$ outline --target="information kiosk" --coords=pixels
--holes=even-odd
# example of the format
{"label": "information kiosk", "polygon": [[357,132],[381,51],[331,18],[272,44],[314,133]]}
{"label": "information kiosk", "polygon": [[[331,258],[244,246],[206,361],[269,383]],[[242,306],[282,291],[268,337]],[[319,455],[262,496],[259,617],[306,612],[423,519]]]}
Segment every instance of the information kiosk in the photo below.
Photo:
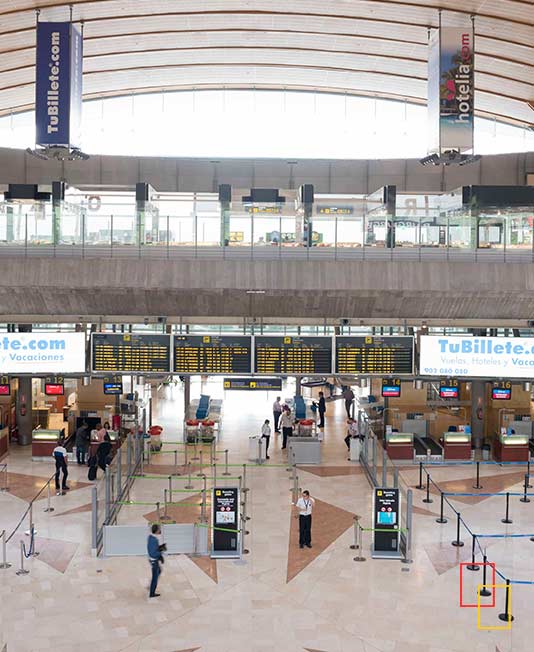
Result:
{"label": "information kiosk", "polygon": [[241,558],[241,534],[237,531],[241,529],[240,516],[240,490],[236,487],[214,487],[212,491],[212,545],[211,558]]}
{"label": "information kiosk", "polygon": [[375,488],[373,499],[373,540],[371,552],[373,558],[401,559],[400,546],[401,498],[399,489]]}

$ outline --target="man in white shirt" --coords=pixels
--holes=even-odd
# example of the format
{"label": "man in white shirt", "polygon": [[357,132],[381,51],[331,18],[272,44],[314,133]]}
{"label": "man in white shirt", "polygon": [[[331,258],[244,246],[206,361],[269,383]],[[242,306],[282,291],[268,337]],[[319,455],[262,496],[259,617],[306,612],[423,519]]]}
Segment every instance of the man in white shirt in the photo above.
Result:
{"label": "man in white shirt", "polygon": [[347,446],[347,448],[350,452],[350,440],[359,436],[358,424],[355,419],[350,418],[348,421],[347,435],[344,440]]}
{"label": "man in white shirt", "polygon": [[280,433],[279,426],[279,420],[282,412],[281,397],[277,397],[273,405],[273,411],[274,427],[275,433]]}
{"label": "man in white shirt", "polygon": [[313,507],[315,502],[313,498],[311,498],[308,490],[303,490],[301,497],[297,501],[296,506],[299,510],[299,546],[301,549],[305,546],[311,549],[311,535],[312,513]]}
{"label": "man in white shirt", "polygon": [[269,441],[270,443],[271,430],[270,423],[268,419],[266,419],[262,427],[261,434],[261,435],[263,439],[264,437],[266,446],[265,447],[266,459],[270,459],[269,454],[268,456]]}
{"label": "man in white shirt", "polygon": [[[67,462],[67,451],[64,446],[64,440],[60,439],[57,446],[53,449],[53,455],[56,464],[55,483],[56,491],[57,495],[63,495],[65,491],[70,490],[66,483],[68,475]],[[60,484],[59,480],[61,471],[63,475],[61,487],[60,491]]]}

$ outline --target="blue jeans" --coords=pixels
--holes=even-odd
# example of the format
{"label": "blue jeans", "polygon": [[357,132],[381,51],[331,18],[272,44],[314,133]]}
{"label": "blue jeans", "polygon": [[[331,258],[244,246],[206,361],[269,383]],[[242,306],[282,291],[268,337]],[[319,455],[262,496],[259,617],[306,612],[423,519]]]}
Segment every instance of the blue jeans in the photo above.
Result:
{"label": "blue jeans", "polygon": [[155,594],[157,587],[159,576],[161,574],[161,570],[160,566],[159,561],[150,561],[151,566],[152,570],[152,574],[150,588],[150,595],[152,598]]}

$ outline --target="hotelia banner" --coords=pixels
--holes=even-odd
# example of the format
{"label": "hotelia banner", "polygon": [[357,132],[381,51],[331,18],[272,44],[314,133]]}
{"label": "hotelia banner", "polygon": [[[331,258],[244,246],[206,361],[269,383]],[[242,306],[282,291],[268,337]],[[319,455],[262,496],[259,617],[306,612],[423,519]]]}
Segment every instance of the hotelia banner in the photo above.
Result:
{"label": "hotelia banner", "polygon": [[534,378],[534,338],[423,336],[420,339],[420,362],[419,369],[421,375],[436,376],[459,376],[510,378]]}
{"label": "hotelia banner", "polygon": [[82,88],[82,41],[80,32],[69,22],[38,22],[37,27],[35,119],[36,123],[36,144],[44,146],[65,146],[80,147]]}
{"label": "hotelia banner", "polygon": [[35,333],[6,333],[0,334],[0,374],[34,374],[47,373],[56,374],[83,373],[86,367],[85,360],[85,335],[81,333]]}
{"label": "hotelia banner", "polygon": [[432,35],[429,44],[428,67],[428,100],[429,148],[430,152],[442,152],[446,150],[457,149],[461,151],[472,150],[474,130],[474,38],[471,20],[464,27],[442,27]]}

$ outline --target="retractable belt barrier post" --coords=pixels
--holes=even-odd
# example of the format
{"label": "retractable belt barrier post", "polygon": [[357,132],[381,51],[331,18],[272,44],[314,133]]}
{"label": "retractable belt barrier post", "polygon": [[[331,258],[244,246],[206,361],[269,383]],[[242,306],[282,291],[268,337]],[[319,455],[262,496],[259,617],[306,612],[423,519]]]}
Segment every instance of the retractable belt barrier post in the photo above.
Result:
{"label": "retractable belt barrier post", "polygon": [[427,503],[433,503],[433,501],[430,497],[430,481],[431,479],[429,474],[427,471],[426,478],[426,496],[422,501],[422,502]]}
{"label": "retractable belt barrier post", "polygon": [[521,502],[525,503],[529,503],[531,501],[530,500],[527,495],[528,489],[528,475],[524,475],[524,491],[523,495],[520,499]]}
{"label": "retractable belt barrier post", "polygon": [[47,507],[43,511],[48,513],[54,511],[54,509],[51,505],[51,491],[50,484],[51,486],[51,482],[50,478],[47,484]]}
{"label": "retractable belt barrier post", "polygon": [[476,463],[476,484],[472,486],[476,489],[481,489],[484,487],[480,485],[480,463],[478,460]]}
{"label": "retractable belt barrier post", "polygon": [[461,514],[460,512],[457,512],[457,530],[456,539],[452,543],[453,546],[458,547],[463,547],[464,545],[463,541],[461,541],[460,536]]}
{"label": "retractable belt barrier post", "polygon": [[423,462],[419,462],[419,482],[416,488],[422,490],[426,488],[423,484]]}
{"label": "retractable belt barrier post", "polygon": [[533,487],[530,483],[530,456],[527,462],[527,477],[528,483],[527,488],[533,488]]}
{"label": "retractable belt barrier post", "polygon": [[192,478],[192,473],[191,462],[188,462],[188,483],[185,485],[184,486],[185,489],[193,489]]}
{"label": "retractable belt barrier post", "polygon": [[505,524],[510,524],[513,522],[509,517],[509,500],[510,496],[508,491],[506,494],[506,501],[505,518],[501,519],[501,522]]}
{"label": "retractable belt barrier post", "polygon": [[350,549],[354,550],[358,549],[358,540],[359,532],[358,534],[359,526],[359,516],[355,515],[353,519],[354,521],[353,534],[354,532],[354,543],[350,545]]}
{"label": "retractable belt barrier post", "polygon": [[0,569],[6,569],[12,566],[11,565],[11,564],[7,562],[6,539],[6,532],[7,531],[3,530],[0,536],[2,540],[2,563],[0,563]]}
{"label": "retractable belt barrier post", "polygon": [[353,558],[353,561],[358,562],[362,562],[366,561],[366,559],[363,555],[363,527],[362,529],[360,525],[358,520],[357,524],[359,535],[359,539],[357,544],[356,545],[359,552],[356,557]]}
{"label": "retractable belt barrier post", "polygon": [[475,551],[476,543],[476,536],[474,533],[472,536],[472,544],[471,563],[466,566],[467,569],[471,571],[477,571],[481,568],[476,564],[475,554],[476,555]]}
{"label": "retractable belt barrier post", "polygon": [[230,474],[229,470],[228,469],[228,457],[229,451],[227,448],[224,452],[225,456],[225,471],[221,474],[224,476],[229,476]]}
{"label": "retractable belt barrier post", "polygon": [[436,520],[437,523],[443,524],[448,522],[448,519],[444,517],[444,495],[442,491],[440,493],[440,516]]}
{"label": "retractable belt barrier post", "polygon": [[246,469],[247,465],[245,464],[243,464],[243,475],[242,473],[243,481],[243,487],[242,489],[243,493],[247,493],[249,490],[249,488],[247,486],[247,482]]}
{"label": "retractable belt barrier post", "polygon": [[197,477],[201,477],[203,474],[203,451],[201,447],[199,454],[199,473],[197,473]]}
{"label": "retractable belt barrier post", "polygon": [[482,586],[479,593],[481,597],[489,597],[493,594],[487,587],[487,565],[488,567],[487,559],[486,550],[484,550],[483,559],[483,577]]}
{"label": "retractable belt barrier post", "polygon": [[16,575],[20,576],[23,575],[29,574],[29,570],[25,569],[24,566],[24,560],[25,556],[24,551],[24,543],[21,539],[20,544],[20,568],[16,571]]}
{"label": "retractable belt barrier post", "polygon": [[499,614],[499,620],[507,622],[513,622],[514,618],[510,612],[510,580],[506,578],[505,606],[504,613]]}
{"label": "retractable belt barrier post", "polygon": [[4,480],[3,486],[1,488],[0,486],[0,491],[5,492],[9,491],[8,490],[8,470],[7,463],[3,463],[5,464],[0,465],[3,474]]}

